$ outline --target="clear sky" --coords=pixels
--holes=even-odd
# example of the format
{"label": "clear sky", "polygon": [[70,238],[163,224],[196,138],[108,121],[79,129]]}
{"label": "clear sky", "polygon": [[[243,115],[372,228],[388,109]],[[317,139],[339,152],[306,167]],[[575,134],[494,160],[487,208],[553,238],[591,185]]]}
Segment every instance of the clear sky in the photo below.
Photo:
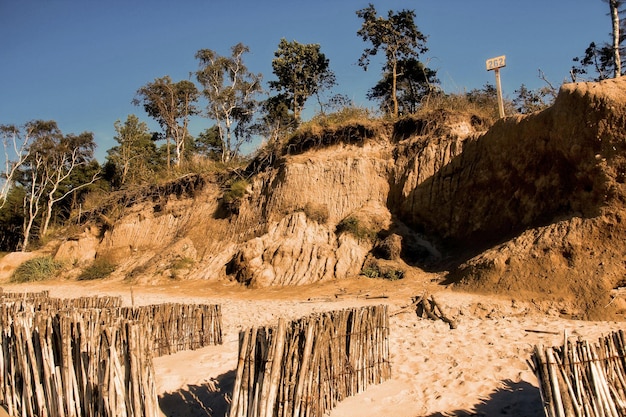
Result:
{"label": "clear sky", "polygon": [[[376,107],[364,97],[368,91],[381,77],[381,64],[373,61],[367,73],[356,64],[366,45],[356,34],[362,23],[354,13],[373,2],[379,14],[406,9],[415,10],[417,28],[427,36],[428,52],[420,58],[436,71],[445,92],[462,92],[494,83],[494,74],[485,70],[485,59],[505,54],[508,66],[501,71],[504,96],[512,97],[522,83],[533,90],[546,84],[537,76],[540,68],[555,86],[569,80],[572,58],[582,55],[591,41],[606,42],[610,40],[611,25],[607,4],[598,0],[268,0],[0,0],[0,124],[21,124],[34,119],[56,120],[63,133],[93,132],[98,146],[96,156],[103,163],[106,150],[116,145],[114,123],[134,113],[154,130],[159,129],[140,107],[131,105],[137,89],[158,77],[169,75],[175,82],[189,77],[199,66],[193,55],[200,49],[211,49],[222,55],[230,55],[230,47],[240,42],[252,50],[243,60],[251,72],[263,74],[264,82],[274,79],[270,62],[281,38],[320,45],[339,83],[333,91],[351,97],[357,106]],[[198,116],[192,125],[191,133],[196,134],[214,123]]]}

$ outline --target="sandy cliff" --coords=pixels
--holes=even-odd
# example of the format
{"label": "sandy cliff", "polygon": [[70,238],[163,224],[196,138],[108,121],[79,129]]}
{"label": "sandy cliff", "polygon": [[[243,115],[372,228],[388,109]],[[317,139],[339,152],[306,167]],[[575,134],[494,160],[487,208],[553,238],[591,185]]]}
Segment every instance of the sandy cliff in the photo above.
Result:
{"label": "sandy cliff", "polygon": [[[441,272],[444,283],[455,283],[458,287],[485,291],[527,293],[530,298],[548,295],[572,315],[598,315],[610,304],[614,313],[622,304],[610,298],[610,290],[624,284],[625,229],[623,225],[626,171],[626,80],[563,85],[555,104],[544,112],[502,119],[486,131],[481,120],[470,114],[437,113],[433,119],[406,118],[393,125],[379,121],[375,126],[356,124],[341,128],[293,138],[265,163],[253,162],[254,168],[241,174],[248,180],[245,195],[237,199],[236,206],[223,204],[224,181],[192,174],[166,187],[156,187],[131,203],[119,204],[116,213],[102,212],[107,221],[60,245],[58,256],[84,266],[97,257],[107,257],[119,264],[116,274],[130,280],[190,279],[233,280],[254,287],[301,284],[341,279],[358,274],[366,263],[376,262],[383,241],[399,245],[395,268],[410,274],[411,267]],[[88,240],[92,251],[83,248]]]}

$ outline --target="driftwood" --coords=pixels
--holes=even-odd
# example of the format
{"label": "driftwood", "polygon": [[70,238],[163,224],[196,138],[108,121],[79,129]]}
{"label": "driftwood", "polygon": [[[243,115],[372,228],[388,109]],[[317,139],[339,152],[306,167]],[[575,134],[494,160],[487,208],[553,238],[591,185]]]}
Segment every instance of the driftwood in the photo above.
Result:
{"label": "driftwood", "polygon": [[440,306],[435,300],[434,296],[421,295],[419,296],[412,297],[412,303],[404,307],[390,315],[393,316],[413,310],[414,310],[419,318],[427,318],[433,320],[442,320],[450,326],[450,329],[456,329],[458,325],[455,321],[447,317]]}

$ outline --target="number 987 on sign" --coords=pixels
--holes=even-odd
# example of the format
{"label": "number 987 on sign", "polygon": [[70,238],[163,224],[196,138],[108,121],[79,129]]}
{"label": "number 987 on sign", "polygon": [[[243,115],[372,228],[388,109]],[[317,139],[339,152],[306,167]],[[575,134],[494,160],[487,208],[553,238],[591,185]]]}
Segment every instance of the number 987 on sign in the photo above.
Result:
{"label": "number 987 on sign", "polygon": [[507,66],[506,65],[506,59],[505,55],[504,55],[486,60],[486,68],[488,71]]}

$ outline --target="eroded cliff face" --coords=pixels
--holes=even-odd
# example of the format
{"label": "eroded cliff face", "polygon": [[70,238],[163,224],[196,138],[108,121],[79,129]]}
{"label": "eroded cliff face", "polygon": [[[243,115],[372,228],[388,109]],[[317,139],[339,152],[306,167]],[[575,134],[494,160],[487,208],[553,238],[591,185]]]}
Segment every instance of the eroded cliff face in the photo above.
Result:
{"label": "eroded cliff face", "polygon": [[[626,151],[626,80],[609,80],[599,83],[570,84],[563,86],[554,105],[543,112],[526,117],[510,118],[497,124],[486,134],[464,149],[463,154],[442,170],[427,184],[428,194],[438,196],[439,201],[429,200],[421,190],[416,190],[409,198],[420,201],[409,214],[413,222],[421,223],[460,247],[466,242],[479,242],[481,250],[470,254],[473,258],[463,263],[450,274],[450,280],[465,288],[511,293],[544,294],[569,306],[565,310],[576,316],[603,317],[607,312],[624,308],[623,300],[611,300],[611,289],[625,284],[626,249],[624,219]],[[445,181],[452,175],[455,181]]]}
{"label": "eroded cliff face", "polygon": [[[384,238],[402,247],[394,251],[415,267],[452,268],[446,279],[464,288],[515,293],[524,292],[550,294],[572,305],[586,293],[576,312],[593,310],[608,303],[609,290],[625,283],[624,206],[626,199],[626,79],[597,83],[564,85],[553,107],[529,116],[509,116],[484,132],[483,122],[470,114],[436,113],[434,120],[407,118],[392,126],[381,123],[375,135],[345,141],[303,137],[308,147],[293,155],[286,151],[269,165],[248,177],[249,187],[234,212],[223,209],[220,181],[208,181],[188,192],[141,202],[127,209],[93,244],[96,255],[111,257],[119,263],[118,273],[133,279],[231,279],[252,286],[295,285],[356,276]],[[345,224],[358,225],[370,232],[367,236],[346,232]],[[364,132],[362,125],[349,131]]]}

